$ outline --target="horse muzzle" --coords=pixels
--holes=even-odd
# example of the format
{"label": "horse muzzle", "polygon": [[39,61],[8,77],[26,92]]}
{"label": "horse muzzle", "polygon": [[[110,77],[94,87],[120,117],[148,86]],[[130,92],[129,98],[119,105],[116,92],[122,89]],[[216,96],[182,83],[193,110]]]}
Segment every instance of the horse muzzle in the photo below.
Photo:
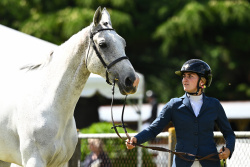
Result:
{"label": "horse muzzle", "polygon": [[136,73],[133,75],[131,75],[127,77],[126,78],[123,84],[122,84],[120,80],[119,80],[118,84],[121,94],[126,95],[130,94],[134,94],[137,90],[139,84],[139,80],[140,80],[138,75]]}

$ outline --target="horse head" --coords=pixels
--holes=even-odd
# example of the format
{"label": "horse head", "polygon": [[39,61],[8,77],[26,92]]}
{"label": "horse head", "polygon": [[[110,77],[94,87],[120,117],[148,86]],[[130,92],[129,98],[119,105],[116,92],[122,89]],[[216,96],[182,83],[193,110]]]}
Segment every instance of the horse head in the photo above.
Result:
{"label": "horse head", "polygon": [[111,84],[115,81],[118,85],[120,92],[125,95],[135,93],[137,89],[139,82],[139,78],[130,62],[126,56],[125,51],[126,42],[123,38],[116,33],[112,27],[110,16],[108,12],[105,7],[101,12],[100,6],[96,11],[93,18],[93,22],[90,27],[90,37],[88,50],[86,58],[86,66],[89,71],[96,74],[100,75],[105,78],[107,82]]}

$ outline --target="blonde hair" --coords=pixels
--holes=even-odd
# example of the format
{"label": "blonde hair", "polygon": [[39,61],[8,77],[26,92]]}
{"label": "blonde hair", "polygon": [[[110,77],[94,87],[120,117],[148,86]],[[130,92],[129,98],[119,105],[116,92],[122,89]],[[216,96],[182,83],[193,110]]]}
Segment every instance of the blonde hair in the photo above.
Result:
{"label": "blonde hair", "polygon": [[98,148],[102,150],[103,144],[103,142],[99,139],[88,139],[88,143],[93,145]]}

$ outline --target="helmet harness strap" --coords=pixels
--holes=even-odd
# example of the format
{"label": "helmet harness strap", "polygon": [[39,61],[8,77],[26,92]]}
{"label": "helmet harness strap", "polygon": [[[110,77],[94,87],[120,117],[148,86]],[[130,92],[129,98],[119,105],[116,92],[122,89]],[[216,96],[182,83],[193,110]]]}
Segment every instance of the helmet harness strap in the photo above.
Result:
{"label": "helmet harness strap", "polygon": [[194,93],[192,93],[186,92],[190,95],[198,95],[199,91],[202,87],[199,86],[200,81],[201,79],[201,75],[199,74],[197,74],[199,77],[197,84],[197,91]]}

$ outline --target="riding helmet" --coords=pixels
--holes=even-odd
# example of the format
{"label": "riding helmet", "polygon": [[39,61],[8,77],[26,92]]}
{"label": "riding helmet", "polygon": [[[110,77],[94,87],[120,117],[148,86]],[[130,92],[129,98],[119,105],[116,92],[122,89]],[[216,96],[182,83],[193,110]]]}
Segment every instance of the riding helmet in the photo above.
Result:
{"label": "riding helmet", "polygon": [[182,76],[184,72],[192,72],[197,73],[200,77],[204,77],[206,80],[206,86],[209,87],[212,81],[212,71],[209,65],[205,62],[201,60],[197,59],[191,59],[189,60],[183,64],[183,65],[180,71],[177,71],[174,73],[180,76]]}

